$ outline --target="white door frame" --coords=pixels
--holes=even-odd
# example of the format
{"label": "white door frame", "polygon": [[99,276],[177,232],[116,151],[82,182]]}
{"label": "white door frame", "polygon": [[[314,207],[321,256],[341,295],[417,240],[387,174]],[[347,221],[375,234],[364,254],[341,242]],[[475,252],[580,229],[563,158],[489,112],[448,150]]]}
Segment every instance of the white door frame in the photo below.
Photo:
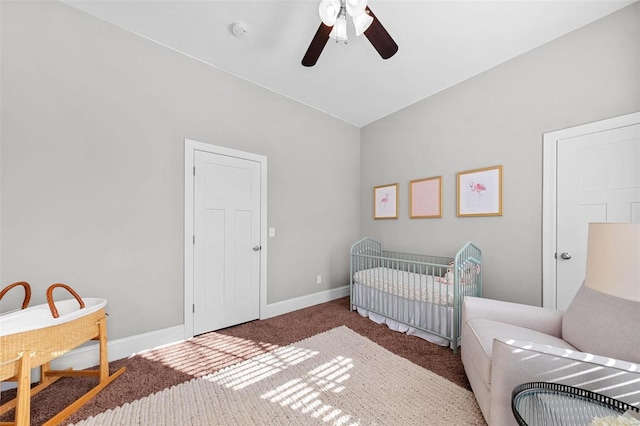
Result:
{"label": "white door frame", "polygon": [[633,125],[640,123],[640,112],[630,114],[557,131],[543,134],[543,188],[542,237],[542,285],[542,295],[543,307],[555,309],[557,305],[556,294],[556,261],[555,257],[557,234],[557,207],[556,203],[557,193],[557,143],[566,139],[604,131],[617,128]]}
{"label": "white door frame", "polygon": [[266,156],[246,152],[196,141],[185,139],[184,158],[185,165],[184,186],[184,293],[184,320],[185,340],[194,336],[193,322],[194,318],[193,312],[194,296],[193,288],[194,282],[194,246],[193,242],[194,234],[194,192],[195,188],[194,171],[194,161],[195,151],[200,151],[259,162],[261,166],[260,187],[260,243],[261,247],[260,256],[260,298],[259,311],[260,319],[265,318],[267,301],[267,160]]}

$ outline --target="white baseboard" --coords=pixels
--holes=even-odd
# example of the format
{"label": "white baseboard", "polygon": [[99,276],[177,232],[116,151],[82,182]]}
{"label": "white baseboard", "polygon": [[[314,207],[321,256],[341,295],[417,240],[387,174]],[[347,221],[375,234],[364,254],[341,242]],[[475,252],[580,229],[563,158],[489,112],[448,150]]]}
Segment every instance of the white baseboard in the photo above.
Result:
{"label": "white baseboard", "polygon": [[261,313],[261,319],[266,319],[298,310],[344,297],[349,296],[350,292],[350,286],[346,285],[341,287],[299,297],[267,305],[266,313],[265,311],[263,316]]}
{"label": "white baseboard", "polygon": [[[184,324],[176,326],[114,340],[108,342],[108,361],[118,360],[146,350],[174,343],[184,340],[185,332]],[[344,286],[267,305],[266,311],[260,319],[266,319],[337,299],[348,296],[350,291],[349,285]],[[90,342],[52,361],[52,369],[64,369],[70,367],[77,370],[89,368],[99,364],[99,348],[97,342]],[[0,385],[0,390],[7,390],[15,387],[15,383],[4,382]],[[39,380],[39,367],[32,370],[32,382]]]}

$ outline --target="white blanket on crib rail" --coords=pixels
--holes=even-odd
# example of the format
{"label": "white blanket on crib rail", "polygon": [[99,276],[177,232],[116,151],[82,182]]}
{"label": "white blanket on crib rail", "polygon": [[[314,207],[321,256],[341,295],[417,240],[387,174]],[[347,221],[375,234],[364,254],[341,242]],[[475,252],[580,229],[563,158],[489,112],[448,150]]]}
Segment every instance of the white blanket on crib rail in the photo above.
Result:
{"label": "white blanket on crib rail", "polygon": [[434,281],[434,276],[430,275],[420,274],[388,268],[381,267],[358,271],[354,274],[353,278],[355,282],[372,287],[384,292],[409,299],[442,305],[453,305],[454,301],[454,286]]}

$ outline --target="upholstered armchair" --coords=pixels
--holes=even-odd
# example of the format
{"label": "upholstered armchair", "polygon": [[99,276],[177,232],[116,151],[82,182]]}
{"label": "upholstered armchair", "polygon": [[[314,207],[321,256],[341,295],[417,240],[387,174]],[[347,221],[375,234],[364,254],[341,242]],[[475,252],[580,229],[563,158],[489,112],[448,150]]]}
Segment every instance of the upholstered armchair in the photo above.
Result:
{"label": "upholstered armchair", "polygon": [[590,260],[592,256],[592,237],[599,229],[590,225],[587,261],[587,278],[565,312],[539,307],[472,297],[465,298],[463,306],[461,355],[463,364],[474,394],[488,424],[502,426],[517,425],[511,409],[511,393],[517,385],[528,382],[552,382],[581,388],[609,396],[635,406],[640,407],[640,224],[629,234],[629,228],[618,229],[634,240],[637,247],[635,252],[627,253],[619,260],[630,262],[624,269],[630,272],[622,290],[606,291],[596,280],[602,280],[605,275],[611,276],[611,269],[590,271]]}

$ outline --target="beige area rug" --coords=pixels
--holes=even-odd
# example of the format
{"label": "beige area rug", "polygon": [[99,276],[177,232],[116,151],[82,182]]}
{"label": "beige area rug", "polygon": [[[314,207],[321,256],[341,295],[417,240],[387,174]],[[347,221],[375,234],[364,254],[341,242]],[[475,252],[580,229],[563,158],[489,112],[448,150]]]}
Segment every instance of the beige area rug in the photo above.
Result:
{"label": "beige area rug", "polygon": [[189,381],[82,421],[76,425],[294,425],[485,425],[481,412],[471,392],[390,352],[346,327],[342,326],[301,341],[240,362],[210,375]]}

